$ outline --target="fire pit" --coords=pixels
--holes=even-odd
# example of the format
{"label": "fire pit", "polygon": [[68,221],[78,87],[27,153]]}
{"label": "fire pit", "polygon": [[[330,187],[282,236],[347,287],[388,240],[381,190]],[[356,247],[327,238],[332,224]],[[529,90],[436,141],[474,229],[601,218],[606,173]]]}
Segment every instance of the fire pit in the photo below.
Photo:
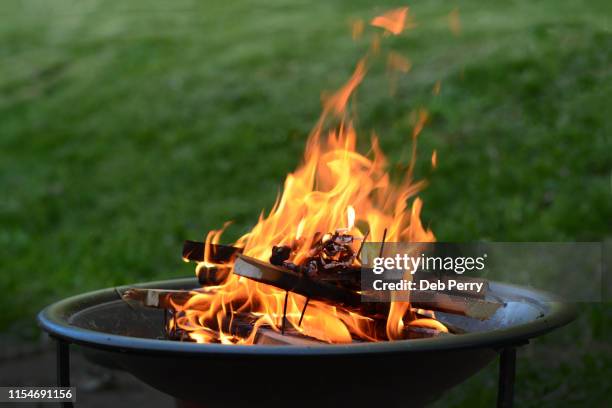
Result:
{"label": "fire pit", "polygon": [[[505,302],[492,318],[484,321],[450,314],[438,313],[438,320],[461,328],[467,332],[463,335],[401,341],[328,345],[260,345],[248,346],[173,342],[161,339],[164,315],[159,309],[132,308],[117,296],[127,288],[112,288],[76,296],[51,305],[39,314],[38,319],[42,327],[58,341],[58,384],[69,385],[68,344],[78,345],[91,360],[104,365],[125,370],[152,386],[181,400],[207,407],[249,406],[313,406],[341,401],[349,406],[364,407],[383,402],[388,406],[422,405],[436,399],[446,390],[470,377],[501,354],[499,406],[511,406],[513,392],[515,349],[530,339],[568,323],[574,316],[573,309],[556,301],[548,294],[505,284],[490,282],[490,293]],[[179,279],[131,286],[143,288],[188,289],[197,287],[196,279]]]}
{"label": "fire pit", "polygon": [[[413,117],[411,157],[401,178],[392,175],[375,136],[368,154],[360,154],[348,104],[353,93],[365,77],[370,59],[381,52],[380,41],[388,35],[398,35],[404,28],[409,9],[403,7],[371,20],[373,26],[385,29],[385,35],[376,34],[365,57],[358,62],[352,76],[341,89],[325,98],[322,115],[309,136],[302,165],[287,177],[282,193],[268,214],[263,213],[254,227],[231,246],[218,245],[224,229],[209,232],[205,243],[186,241],[182,259],[197,262],[196,279],[185,279],[113,288],[74,297],[47,307],[39,316],[40,325],[58,341],[58,383],[64,386],[69,384],[68,344],[82,347],[91,360],[128,371],[150,385],[177,398],[183,405],[214,407],[243,406],[326,406],[340,403],[354,407],[422,405],[439,397],[442,392],[471,376],[500,354],[499,406],[512,406],[516,346],[572,320],[573,311],[546,293],[463,275],[464,270],[436,278],[462,282],[454,291],[438,285],[404,301],[392,293],[386,302],[370,296],[361,278],[367,276],[369,259],[383,259],[392,243],[424,245],[437,242],[433,231],[420,220],[423,203],[417,195],[427,182],[414,179],[417,139],[429,117],[425,109],[415,110]],[[430,269],[395,267],[407,285],[424,281],[416,274]],[[438,164],[435,150],[431,157],[432,169]]]}

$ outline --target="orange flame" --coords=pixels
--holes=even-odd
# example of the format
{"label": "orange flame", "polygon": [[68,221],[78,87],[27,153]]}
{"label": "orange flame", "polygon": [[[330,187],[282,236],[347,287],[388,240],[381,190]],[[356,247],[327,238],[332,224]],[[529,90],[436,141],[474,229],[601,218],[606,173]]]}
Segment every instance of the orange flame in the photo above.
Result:
{"label": "orange flame", "polygon": [[364,29],[364,24],[363,20],[359,19],[354,21],[353,21],[351,25],[351,35],[353,40],[357,40],[358,39],[362,36]]}
{"label": "orange flame", "polygon": [[439,80],[438,79],[435,83],[433,88],[432,89],[432,94],[437,96],[438,95],[439,95],[441,88],[441,81]]}
{"label": "orange flame", "polygon": [[[417,111],[412,135],[413,143],[411,163],[402,181],[393,184],[387,171],[387,159],[380,148],[377,137],[371,139],[371,153],[367,155],[357,152],[357,135],[347,108],[352,96],[366,74],[366,57],[358,62],[350,79],[337,91],[324,101],[322,114],[312,131],[307,142],[303,162],[294,172],[287,175],[283,189],[269,213],[262,213],[252,230],[240,238],[235,245],[243,248],[244,254],[267,262],[274,245],[288,245],[296,248],[292,260],[296,264],[308,257],[309,249],[321,234],[342,230],[360,240],[367,233],[371,241],[380,241],[386,229],[386,241],[407,242],[434,242],[435,237],[432,231],[423,227],[420,218],[422,202],[416,195],[424,186],[424,181],[413,181],[414,162],[416,158],[416,140],[428,117],[425,110]],[[194,294],[186,304],[176,308],[184,313],[177,319],[177,326],[188,333],[194,341],[250,344],[255,341],[258,329],[264,325],[277,331],[281,325],[285,292],[268,285],[258,283],[231,273],[223,283]],[[378,326],[372,318],[362,315],[359,310],[311,301],[301,324],[297,324],[306,299],[302,296],[292,293],[288,296],[287,313],[287,326],[301,333],[329,343],[344,343],[356,338],[373,341],[404,338],[404,319],[412,320],[409,302],[391,302],[385,329]],[[408,9],[402,8],[373,19],[372,24],[381,26],[396,35],[403,30]],[[245,334],[239,318],[245,316],[254,319]],[[207,242],[218,243],[222,230],[209,233]]]}
{"label": "orange flame", "polygon": [[399,76],[399,73],[408,73],[412,67],[411,61],[403,56],[396,52],[391,51],[388,55],[387,62],[387,74],[389,78],[390,94],[393,95],[396,93],[397,84]]}
{"label": "orange flame", "polygon": [[448,22],[449,28],[453,34],[453,35],[458,36],[461,34],[461,22],[459,12],[459,10],[455,8],[449,14],[447,18],[448,18]]}
{"label": "orange flame", "polygon": [[373,19],[370,24],[373,26],[383,28],[389,33],[394,35],[398,35],[406,28],[412,28],[414,25],[408,15],[409,7],[402,7],[388,12]]}
{"label": "orange flame", "polygon": [[411,61],[399,54],[395,52],[390,52],[388,56],[387,62],[387,66],[389,71],[397,71],[405,73],[409,72],[412,66]]}

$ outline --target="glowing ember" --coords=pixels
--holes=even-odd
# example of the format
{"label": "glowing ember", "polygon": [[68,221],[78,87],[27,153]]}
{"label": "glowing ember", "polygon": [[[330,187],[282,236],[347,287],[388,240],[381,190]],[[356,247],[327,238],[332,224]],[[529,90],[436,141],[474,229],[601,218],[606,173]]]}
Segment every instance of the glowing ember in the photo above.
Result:
{"label": "glowing ember", "polygon": [[[309,258],[313,247],[334,237],[348,236],[346,253],[355,253],[367,232],[369,241],[381,241],[385,230],[387,241],[406,242],[434,242],[435,238],[432,231],[423,227],[420,218],[422,202],[416,195],[424,186],[424,181],[413,181],[413,172],[416,155],[416,140],[427,119],[425,110],[416,111],[414,119],[412,160],[403,180],[393,184],[386,170],[387,161],[375,137],[371,140],[371,155],[360,154],[356,148],[357,137],[347,106],[367,71],[367,57],[359,61],[351,77],[340,89],[325,100],[322,114],[307,140],[303,164],[286,177],[283,190],[268,214],[261,214],[257,223],[250,232],[240,238],[234,245],[242,248],[245,255],[266,262],[270,260],[272,248],[288,248],[283,256],[290,256],[290,261],[297,265]],[[285,291],[230,273],[222,283],[194,294],[184,305],[176,305],[176,309],[181,312],[175,324],[197,342],[218,342],[230,344],[253,344],[258,329],[263,326],[278,330],[282,320]],[[300,325],[299,320],[306,298],[290,292],[287,307],[287,327],[305,335],[330,343],[347,343],[356,338],[369,341],[403,339],[406,325],[442,331],[447,329],[433,318],[417,318],[407,302],[392,302],[386,319],[382,320],[383,327],[371,317],[361,314],[359,310],[312,300]],[[402,8],[375,18],[371,23],[397,36],[405,27],[408,9]],[[246,315],[253,319],[249,334],[240,336],[235,328],[237,316]],[[408,71],[409,61],[394,53],[389,62],[399,71]],[[208,233],[206,243],[218,243],[221,230]],[[217,266],[206,253],[203,261],[197,269]],[[359,260],[354,256],[349,262],[359,268]],[[358,26],[352,33],[356,36],[361,30]],[[432,165],[437,165],[434,151]]]}

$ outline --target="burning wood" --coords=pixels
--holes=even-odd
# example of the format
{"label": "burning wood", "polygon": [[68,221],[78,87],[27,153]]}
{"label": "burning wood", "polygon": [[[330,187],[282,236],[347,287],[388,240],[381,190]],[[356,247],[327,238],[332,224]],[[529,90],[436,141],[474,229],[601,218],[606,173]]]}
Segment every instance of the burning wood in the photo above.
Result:
{"label": "burning wood", "polygon": [[[200,290],[177,290],[132,288],[125,291],[121,296],[124,301],[137,302],[144,307],[160,309],[164,311],[164,331],[167,339],[181,341],[191,341],[187,332],[178,326],[177,319],[183,312],[177,309],[185,305],[194,294],[204,293]],[[258,344],[277,345],[312,345],[321,344],[321,342],[304,335],[294,330],[289,330],[282,334],[268,328],[259,328],[256,333],[254,342]],[[245,337],[249,335],[256,319],[244,314],[237,314],[223,321],[223,331],[232,335]]]}
{"label": "burning wood", "polygon": [[126,301],[135,301],[146,307],[150,307],[164,309],[173,309],[175,305],[181,305],[187,302],[193,295],[197,291],[177,290],[153,289],[130,288],[122,294],[122,299]]}
{"label": "burning wood", "polygon": [[356,254],[351,246],[355,239],[352,235],[346,234],[344,230],[337,230],[332,234],[316,234],[313,245],[308,249],[308,257],[302,261],[297,265],[289,260],[292,254],[297,248],[293,248],[288,246],[273,246],[270,258],[270,263],[302,274],[310,278],[315,278],[335,275],[334,280],[343,274],[351,278],[355,277],[356,268],[353,266],[356,259]]}
{"label": "burning wood", "polygon": [[217,285],[222,283],[228,278],[230,273],[231,273],[232,265],[207,265],[204,263],[199,263],[196,268],[196,274],[198,281],[202,286]]}
{"label": "burning wood", "polygon": [[182,254],[183,260],[188,261],[197,262],[196,275],[201,285],[215,285],[223,283],[228,277],[232,267],[231,263],[237,254],[241,253],[242,249],[236,247],[216,244],[208,242],[200,242],[187,240],[184,241]]}
{"label": "burning wood", "polygon": [[[342,303],[349,306],[358,307],[362,306],[360,294],[349,290],[297,276],[291,271],[285,271],[271,265],[262,269],[243,261],[250,268],[243,276],[306,296],[310,299]],[[459,296],[441,292],[423,291],[419,293],[418,299],[411,302],[413,307],[465,316],[481,320],[489,319],[503,304],[493,300],[487,300],[466,296]],[[169,309],[183,305],[194,295],[204,293],[198,290],[173,290],[132,288],[122,294],[123,300],[136,301],[143,306],[164,309]],[[384,303],[379,303],[379,314],[388,312],[388,305]],[[245,272],[240,263],[243,257],[236,261],[240,271]],[[367,310],[375,310],[367,303],[362,307]],[[192,306],[194,310],[199,310],[197,303]]]}
{"label": "burning wood", "polygon": [[[308,298],[341,303],[348,306],[361,307],[368,299],[362,299],[362,295],[356,290],[345,284],[346,281],[339,277],[335,280],[335,285],[330,282],[319,279],[311,279],[304,271],[302,274],[242,255],[236,260],[234,271],[236,275],[242,276],[286,290],[300,294]],[[484,294],[479,293],[474,295],[428,291],[419,291],[416,299],[411,302],[415,307],[457,314],[482,320],[490,318],[503,303],[492,300],[484,300]],[[469,278],[467,279],[484,281],[483,279]],[[466,279],[462,276],[457,279]],[[354,273],[359,274],[359,269]],[[366,309],[371,308],[366,305]],[[353,282],[352,278],[349,282]]]}
{"label": "burning wood", "polygon": [[235,255],[242,252],[242,248],[232,247],[234,246],[223,245],[186,240],[185,239],[183,246],[182,256],[185,261],[201,262],[205,261],[205,249],[208,244],[208,249],[209,261],[217,263],[226,263],[232,260]]}
{"label": "burning wood", "polygon": [[[372,320],[372,337],[377,338],[385,335],[384,323],[391,313],[390,305],[386,303],[369,303],[367,296],[359,289],[361,267],[358,259],[363,243],[356,252],[351,248],[356,239],[341,229],[332,234],[318,234],[299,262],[296,254],[301,248],[302,242],[296,240],[292,246],[276,245],[271,248],[270,263],[240,253],[239,249],[227,246],[213,245],[205,252],[206,244],[187,241],[183,254],[193,258],[199,257],[198,248],[202,249],[202,258],[207,259],[198,264],[197,272],[200,282],[206,285],[216,285],[229,279],[232,266],[234,275],[265,284],[285,291],[279,335],[273,328],[259,327],[253,332],[257,320],[254,315],[242,313],[240,318],[235,314],[218,320],[218,333],[207,328],[191,335],[189,329],[194,322],[187,315],[195,312],[207,313],[209,307],[206,302],[198,302],[197,295],[214,296],[216,288],[192,290],[130,289],[121,296],[125,300],[139,302],[142,306],[163,309],[165,318],[164,330],[168,339],[184,341],[203,339],[207,341],[231,342],[233,338],[251,338],[255,344],[286,344],[303,345],[316,344],[317,340],[299,333],[292,327],[286,332],[288,297],[289,291],[304,296],[306,300],[302,307],[296,328],[301,327],[306,309],[311,300],[348,308]],[[477,283],[484,289],[479,291],[420,291],[411,300],[412,307],[422,311],[427,316],[415,319],[416,324],[406,324],[401,337],[410,339],[440,336],[448,332],[448,328],[435,320],[434,311],[455,314],[482,320],[489,318],[501,307],[501,303],[485,299],[488,284],[484,279],[456,276],[452,277],[467,283]],[[420,273],[414,276],[415,280],[432,280],[428,274]],[[451,276],[436,276],[436,281],[451,280]],[[210,259],[226,263],[211,264]]]}
{"label": "burning wood", "polygon": [[267,328],[262,328],[258,330],[255,340],[255,344],[268,345],[282,345],[305,346],[311,346],[325,344],[321,342],[300,334],[296,330],[287,331],[283,334]]}
{"label": "burning wood", "polygon": [[486,300],[468,296],[459,296],[441,292],[427,291],[420,291],[416,299],[411,301],[411,305],[421,308],[469,317],[476,319],[483,320],[489,319],[504,304],[494,300]]}
{"label": "burning wood", "polygon": [[306,274],[294,271],[270,264],[264,262],[241,254],[236,261],[234,267],[234,274],[241,276],[285,290],[299,294],[311,299],[334,302],[352,306],[358,306],[361,302],[361,297],[357,292],[351,291],[340,286],[329,283],[322,280],[308,278]]}

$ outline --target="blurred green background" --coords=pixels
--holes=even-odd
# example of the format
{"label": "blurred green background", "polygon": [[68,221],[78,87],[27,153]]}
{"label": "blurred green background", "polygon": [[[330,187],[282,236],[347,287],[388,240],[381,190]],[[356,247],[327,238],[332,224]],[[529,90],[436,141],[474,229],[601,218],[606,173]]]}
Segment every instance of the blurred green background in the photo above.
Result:
{"label": "blurred green background", "polygon": [[[262,208],[270,208],[286,173],[299,164],[306,137],[319,114],[321,91],[336,89],[349,75],[375,29],[366,27],[364,40],[351,40],[351,21],[370,18],[402,3],[382,1],[260,1],[132,0],[128,2],[96,0],[3,0],[0,4],[0,300],[0,328],[7,333],[30,337],[38,335],[32,324],[34,314],[47,303],[75,293],[118,284],[193,274],[193,266],[180,262],[182,239],[201,239],[207,231],[233,219],[229,239],[249,230]],[[600,241],[612,238],[611,114],[612,96],[612,7],[610,1],[539,1],[459,2],[432,0],[408,2],[418,26],[398,37],[384,39],[382,54],[394,49],[413,61],[413,71],[399,79],[396,95],[390,98],[383,60],[374,66],[358,93],[359,127],[365,148],[370,131],[375,128],[394,166],[407,164],[410,147],[410,111],[424,105],[432,116],[420,139],[418,174],[431,182],[425,193],[423,218],[441,241]],[[519,355],[517,406],[600,406],[612,392],[612,348],[609,341],[612,316],[609,305],[585,305],[579,322],[538,340]],[[492,406],[495,397],[496,379],[494,366],[446,395],[440,406]],[[458,7],[462,27],[459,37],[450,33],[447,14]],[[436,148],[440,167],[432,173],[428,160]],[[440,95],[431,95],[436,80],[442,81]]]}

